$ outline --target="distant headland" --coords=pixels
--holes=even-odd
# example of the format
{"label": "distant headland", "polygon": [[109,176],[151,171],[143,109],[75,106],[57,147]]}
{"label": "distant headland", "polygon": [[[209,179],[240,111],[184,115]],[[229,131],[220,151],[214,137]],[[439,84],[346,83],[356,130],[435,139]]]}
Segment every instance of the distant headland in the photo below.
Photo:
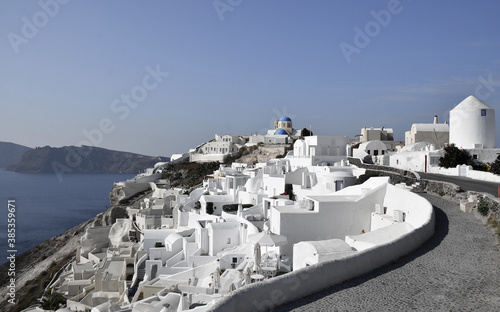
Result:
{"label": "distant headland", "polygon": [[52,173],[56,172],[73,173],[120,173],[133,174],[141,172],[159,162],[168,162],[170,157],[156,157],[126,152],[110,150],[102,148],[87,146],[75,147],[77,146],[66,146],[57,148],[48,146],[43,147],[31,148],[7,142],[0,142],[0,167],[7,169],[5,170],[23,173]]}

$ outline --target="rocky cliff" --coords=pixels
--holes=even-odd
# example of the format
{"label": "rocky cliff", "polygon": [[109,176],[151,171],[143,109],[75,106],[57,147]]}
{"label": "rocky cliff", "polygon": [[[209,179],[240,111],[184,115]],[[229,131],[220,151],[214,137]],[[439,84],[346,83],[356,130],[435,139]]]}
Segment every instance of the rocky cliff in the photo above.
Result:
{"label": "rocky cliff", "polygon": [[81,237],[85,232],[87,228],[95,226],[111,226],[117,218],[123,218],[127,215],[124,208],[114,206],[90,220],[70,229],[62,234],[51,238],[39,244],[22,254],[16,257],[15,267],[16,269],[16,293],[15,306],[7,302],[8,282],[10,278],[8,275],[9,264],[8,262],[0,266],[0,311],[21,311],[29,306],[37,303],[36,299],[42,295],[45,288],[57,271],[73,259],[75,259],[77,249],[79,246]]}

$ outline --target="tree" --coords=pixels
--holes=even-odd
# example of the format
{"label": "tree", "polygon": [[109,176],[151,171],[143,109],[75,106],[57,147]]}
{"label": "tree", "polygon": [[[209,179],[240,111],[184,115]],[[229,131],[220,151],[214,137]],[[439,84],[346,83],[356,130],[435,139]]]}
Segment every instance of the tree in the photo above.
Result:
{"label": "tree", "polygon": [[302,132],[302,137],[311,136],[313,136],[313,132],[312,131],[305,128],[303,128],[301,134]]}
{"label": "tree", "polygon": [[500,175],[500,155],[498,155],[496,159],[492,164],[491,167],[490,172],[495,174]]}
{"label": "tree", "polygon": [[62,305],[66,304],[66,300],[60,293],[54,292],[48,296],[43,298],[41,303],[41,307],[46,310],[56,310]]}
{"label": "tree", "polygon": [[457,148],[454,144],[452,144],[444,148],[445,152],[444,156],[440,158],[439,163],[440,167],[448,168],[452,168],[458,166],[456,165],[461,165],[465,164],[466,165],[475,166],[473,161],[468,152],[462,149]]}

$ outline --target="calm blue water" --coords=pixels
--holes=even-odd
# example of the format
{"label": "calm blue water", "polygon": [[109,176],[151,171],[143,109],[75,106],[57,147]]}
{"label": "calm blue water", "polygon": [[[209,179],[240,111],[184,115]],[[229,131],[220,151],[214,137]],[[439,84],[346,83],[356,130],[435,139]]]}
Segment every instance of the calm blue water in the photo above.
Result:
{"label": "calm blue water", "polygon": [[9,199],[14,199],[16,206],[16,246],[18,255],[48,238],[58,235],[106,210],[110,206],[109,194],[114,182],[124,181],[135,176],[128,174],[63,174],[63,181],[59,182],[55,174],[23,174],[0,170],[0,263],[5,263],[7,254],[7,208]]}

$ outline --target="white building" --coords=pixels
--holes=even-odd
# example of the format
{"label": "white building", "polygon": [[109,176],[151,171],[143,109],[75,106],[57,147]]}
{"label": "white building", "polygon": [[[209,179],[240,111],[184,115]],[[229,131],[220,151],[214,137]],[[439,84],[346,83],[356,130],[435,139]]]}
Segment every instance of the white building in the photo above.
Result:
{"label": "white building", "polygon": [[402,169],[423,172],[428,172],[431,166],[438,166],[440,158],[444,156],[444,149],[436,150],[432,144],[425,142],[419,142],[414,144],[406,145],[400,152],[389,155],[390,161],[389,165],[392,167]]}
{"label": "white building", "polygon": [[356,184],[357,180],[356,176],[363,174],[365,170],[356,170],[350,166],[310,166],[308,167],[299,168],[292,172],[287,173],[285,179],[285,184],[292,184],[295,200],[298,201],[305,199],[307,196],[316,194],[327,194],[335,192]]}
{"label": "white building", "polygon": [[342,258],[357,253],[357,251],[342,239],[331,239],[327,240],[305,241],[297,243],[293,246],[294,250],[293,257],[294,270],[331,260]]}
{"label": "white building", "polygon": [[[411,232],[425,221],[427,216],[432,213],[432,209],[419,211],[419,205],[420,197],[410,192],[387,183],[389,178],[383,177],[370,179],[361,185],[356,185],[328,195],[311,195],[307,199],[311,204],[303,207],[299,204],[272,207],[270,218],[270,229],[274,233],[288,237],[288,244],[280,248],[281,256],[293,256],[293,269],[295,270],[305,266],[340,257],[371,248]],[[330,240],[331,246],[325,246],[323,240]],[[314,241],[317,243],[300,244],[305,241]],[[346,242],[342,243],[332,240],[341,240]]]}
{"label": "white building", "polygon": [[290,164],[293,169],[300,167],[315,166],[320,164],[331,165],[346,159],[347,155],[347,150],[348,138],[345,136],[310,136],[297,140],[294,144],[293,153],[289,153],[285,158],[290,160]]}
{"label": "white building", "polygon": [[364,163],[371,163],[384,165],[388,165],[388,158],[385,156],[388,154],[389,150],[387,146],[384,142],[377,140],[370,141],[361,143],[358,147],[353,149],[353,157],[361,159]]}
{"label": "white building", "polygon": [[427,142],[432,144],[438,149],[442,148],[449,143],[449,126],[447,123],[439,124],[436,115],[433,123],[426,124],[422,123],[416,123],[412,125],[410,131],[405,132],[405,145],[410,145],[416,143],[423,142]]}
{"label": "white building", "polygon": [[471,95],[464,100],[450,111],[450,143],[455,144],[458,148],[469,149],[491,149],[495,148],[495,110],[484,103],[475,97]]}
{"label": "white building", "polygon": [[246,143],[242,137],[236,136],[227,135],[221,136],[216,134],[214,139],[203,144],[197,147],[194,152],[190,153],[190,162],[206,162],[217,161],[222,162],[225,156],[235,153]]}
{"label": "white building", "polygon": [[369,179],[363,186],[367,191],[361,192],[361,188],[356,186],[344,189],[358,189],[358,193],[353,197],[354,193],[346,193],[341,191],[328,195],[312,195],[307,199],[312,204],[303,206],[299,204],[271,207],[270,222],[270,230],[274,233],[282,235],[287,237],[289,243],[285,246],[281,247],[281,255],[291,257],[293,256],[293,244],[303,241],[334,239],[343,239],[347,235],[357,234],[370,231],[370,215],[374,208],[374,204],[383,204],[384,192],[380,191],[383,187],[381,183],[372,184],[376,179]]}
{"label": "white building", "polygon": [[384,141],[393,141],[394,139],[393,129],[391,128],[387,128],[383,127],[379,128],[369,127],[370,128],[365,127],[361,129],[360,143],[361,142],[366,142],[375,140]]}

